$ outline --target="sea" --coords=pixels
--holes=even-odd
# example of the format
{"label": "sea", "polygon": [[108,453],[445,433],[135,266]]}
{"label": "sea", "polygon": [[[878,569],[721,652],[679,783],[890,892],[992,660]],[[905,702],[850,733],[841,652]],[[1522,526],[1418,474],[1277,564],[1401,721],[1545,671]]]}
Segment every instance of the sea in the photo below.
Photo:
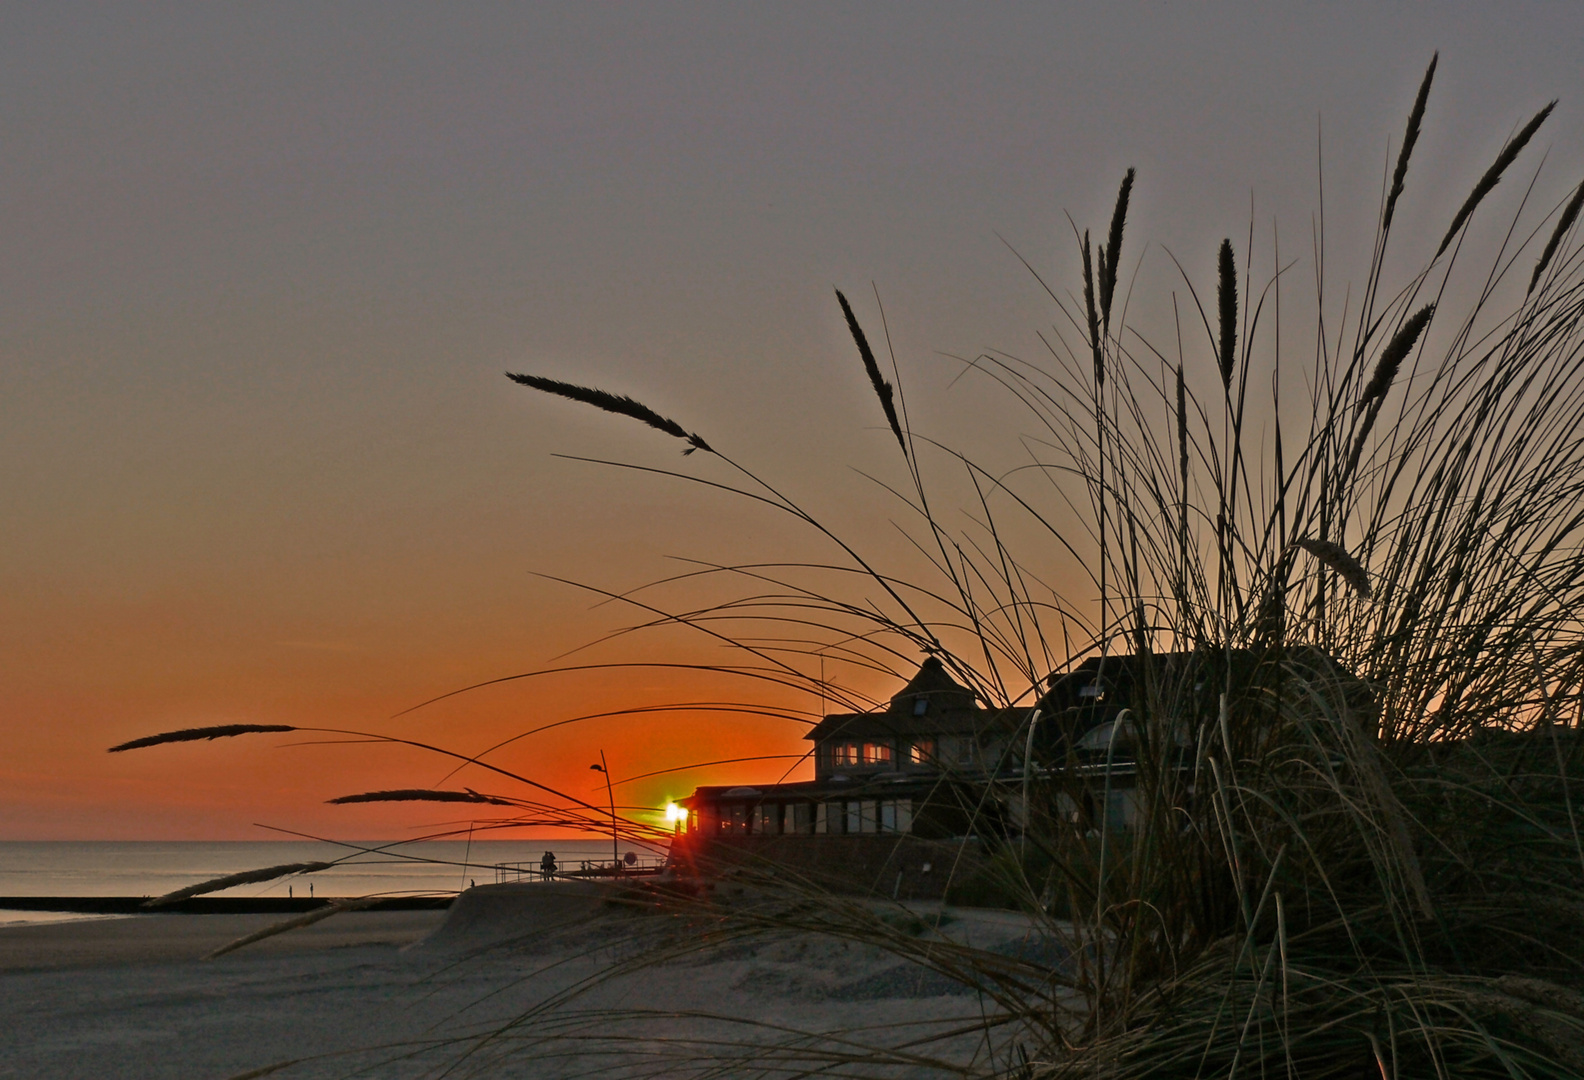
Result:
{"label": "sea", "polygon": [[[288,863],[334,862],[333,869],[231,888],[210,895],[240,897],[339,897],[453,894],[471,886],[513,880],[537,880],[541,857],[551,851],[563,872],[613,860],[612,841],[546,839],[400,842],[241,841],[225,842],[136,841],[0,841],[0,925],[114,917],[5,910],[4,897],[152,897],[225,875]],[[618,850],[624,861],[641,867],[653,865],[666,854],[662,848],[622,842]]]}

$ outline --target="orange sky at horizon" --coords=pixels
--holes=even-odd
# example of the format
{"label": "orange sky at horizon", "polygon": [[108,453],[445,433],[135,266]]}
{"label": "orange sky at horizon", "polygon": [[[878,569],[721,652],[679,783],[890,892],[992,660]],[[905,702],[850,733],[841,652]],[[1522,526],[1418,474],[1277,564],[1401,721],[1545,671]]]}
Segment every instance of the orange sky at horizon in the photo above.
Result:
{"label": "orange sky at horizon", "polygon": [[[421,742],[469,755],[540,724],[590,717],[498,749],[484,760],[599,806],[607,802],[603,778],[588,770],[603,749],[618,787],[618,804],[659,810],[703,781],[766,782],[813,772],[792,757],[698,769],[693,764],[763,754],[802,754],[807,723],[711,708],[688,708],[685,703],[751,701],[769,711],[808,695],[767,693],[742,679],[700,679],[696,674],[641,668],[545,678],[471,692],[394,719],[382,714],[393,697],[385,684],[360,700],[357,672],[325,670],[322,683],[296,682],[294,692],[237,709],[233,691],[195,694],[189,684],[174,724],[258,723],[357,730]],[[510,797],[536,798],[538,793],[513,780],[470,765],[451,775],[457,760],[402,746],[346,740],[320,733],[260,734],[105,754],[111,742],[171,729],[152,714],[171,715],[171,698],[157,687],[140,696],[122,687],[116,691],[117,714],[74,736],[100,741],[77,758],[81,772],[70,787],[9,772],[3,776],[8,799],[40,808],[32,821],[10,809],[5,817],[16,839],[81,838],[83,824],[94,824],[105,799],[140,806],[140,816],[119,830],[96,823],[95,839],[146,839],[150,816],[169,839],[265,839],[252,823],[339,837],[400,838],[459,819],[457,808],[428,806],[324,806],[325,799],[362,791],[407,787],[467,788]],[[18,758],[53,752],[36,729],[12,735]],[[93,695],[82,695],[64,707],[102,709]],[[565,835],[564,830],[534,828],[502,836]],[[678,771],[624,785],[625,778],[664,769]],[[593,714],[665,707],[631,716]],[[654,815],[635,812],[633,818],[657,823]],[[479,808],[480,819],[502,811]]]}

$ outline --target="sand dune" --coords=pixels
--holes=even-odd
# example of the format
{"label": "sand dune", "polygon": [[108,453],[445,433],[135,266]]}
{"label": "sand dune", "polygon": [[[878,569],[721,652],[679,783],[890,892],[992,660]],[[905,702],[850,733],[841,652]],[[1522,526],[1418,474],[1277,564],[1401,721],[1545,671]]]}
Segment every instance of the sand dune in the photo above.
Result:
{"label": "sand dune", "polygon": [[[270,921],[270,916],[172,916],[0,929],[0,1013],[10,1021],[0,1032],[0,1077],[153,1079],[232,1076],[289,1059],[302,1063],[272,1075],[291,1078],[359,1076],[405,1078],[433,1075],[472,1046],[469,1064],[490,1074],[556,1078],[603,1065],[631,1076],[698,1052],[697,1040],[771,1044],[787,1036],[756,1025],[825,1033],[980,1015],[981,1002],[963,987],[867,947],[821,938],[771,940],[637,967],[482,1048],[457,1039],[495,1029],[615,966],[632,963],[654,944],[655,921],[612,910],[588,889],[506,886],[471,890],[450,912],[350,913],[209,962],[199,956]],[[957,923],[985,942],[1016,942],[1028,926],[1014,917],[982,912]]]}

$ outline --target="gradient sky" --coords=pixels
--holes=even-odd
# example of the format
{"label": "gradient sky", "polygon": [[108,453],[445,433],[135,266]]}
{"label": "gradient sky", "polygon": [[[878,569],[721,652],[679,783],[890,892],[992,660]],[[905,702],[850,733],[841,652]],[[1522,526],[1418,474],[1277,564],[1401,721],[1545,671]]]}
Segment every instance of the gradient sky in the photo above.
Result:
{"label": "gradient sky", "polygon": [[[9,5],[0,16],[0,210],[6,250],[0,271],[0,839],[263,838],[253,823],[349,837],[396,836],[446,815],[322,805],[347,791],[436,783],[446,770],[432,761],[372,746],[288,747],[278,737],[105,755],[106,745],[164,729],[227,722],[314,724],[386,732],[470,751],[536,724],[651,701],[744,697],[817,712],[819,701],[649,670],[541,679],[466,695],[392,720],[406,706],[483,679],[534,669],[632,618],[542,574],[623,590],[675,571],[674,555],[724,562],[832,554],[770,513],[675,483],[553,458],[567,452],[724,475],[657,433],[510,385],[500,373],[526,370],[633,394],[777,481],[856,537],[894,555],[890,508],[853,469],[902,478],[830,291],[843,287],[875,334],[879,288],[918,428],[994,458],[1007,433],[1003,401],[964,380],[950,357],[996,348],[1030,355],[1057,313],[1008,245],[1057,282],[1075,280],[1074,222],[1103,228],[1123,169],[1138,167],[1125,275],[1141,257],[1139,297],[1182,287],[1165,249],[1205,282],[1220,238],[1278,229],[1306,281],[1322,144],[1331,289],[1361,276],[1387,160],[1432,50],[1442,62],[1399,226],[1420,253],[1513,129],[1553,96],[1543,202],[1584,172],[1584,10],[1573,4],[994,5],[421,5]],[[516,744],[502,762],[591,797],[601,748],[619,777],[715,757],[800,751],[802,729],[788,721],[699,714],[582,722]],[[624,788],[634,803],[657,806],[703,782],[774,779],[784,762],[682,772]],[[673,631],[583,653],[590,659],[721,660],[720,648]],[[859,688],[884,696],[895,685],[871,676]]]}

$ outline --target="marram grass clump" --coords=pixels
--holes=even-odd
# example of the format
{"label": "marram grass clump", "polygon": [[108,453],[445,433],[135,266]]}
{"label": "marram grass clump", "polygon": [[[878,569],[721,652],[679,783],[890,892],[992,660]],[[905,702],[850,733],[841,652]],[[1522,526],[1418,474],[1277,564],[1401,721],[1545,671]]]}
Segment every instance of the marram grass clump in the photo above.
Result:
{"label": "marram grass clump", "polygon": [[[1384,200],[1363,300],[1346,311],[1342,335],[1314,341],[1312,368],[1289,375],[1275,348],[1281,279],[1241,296],[1237,254],[1229,239],[1215,257],[1216,309],[1200,348],[1163,346],[1112,315],[1125,216],[1137,177],[1129,169],[1106,244],[1081,233],[1078,309],[1060,305],[1047,367],[1000,354],[977,360],[1011,395],[1011,406],[1033,420],[1043,488],[943,455],[966,471],[981,499],[979,536],[954,537],[928,494],[916,455],[927,441],[894,408],[855,312],[841,296],[841,310],[897,443],[907,455],[911,492],[903,496],[942,580],[909,582],[934,608],[893,603],[894,578],[871,571],[874,596],[811,592],[790,575],[781,582],[806,630],[809,608],[823,611],[830,636],[807,649],[901,671],[921,650],[992,706],[1027,707],[1031,778],[980,791],[981,831],[994,856],[957,895],[1018,906],[1068,959],[1046,966],[951,950],[950,964],[781,874],[766,891],[842,911],[851,931],[982,988],[989,1057],[959,1063],[964,1076],[1577,1076],[1584,1042],[1584,276],[1572,231],[1583,195],[1553,209],[1548,241],[1530,265],[1504,251],[1491,283],[1469,290],[1458,240],[1552,112],[1549,104],[1508,141],[1453,215],[1429,261],[1391,291],[1385,257],[1400,199],[1413,196],[1411,157],[1429,100],[1436,62],[1422,80]],[[1111,795],[1070,741],[1041,743],[1035,725],[1045,677],[1087,657],[1127,657],[1136,683],[1129,714],[1114,731],[1136,772],[1136,817],[1126,830],[1074,809]],[[1091,602],[1050,593],[1051,567],[1075,561],[1098,595]],[[1046,531],[1049,551],[1009,548],[1014,513]],[[795,906],[725,914],[766,928],[796,924]],[[868,1064],[878,1075],[898,1064],[878,1049]],[[1040,759],[1042,745],[1068,746],[1067,758]]]}

